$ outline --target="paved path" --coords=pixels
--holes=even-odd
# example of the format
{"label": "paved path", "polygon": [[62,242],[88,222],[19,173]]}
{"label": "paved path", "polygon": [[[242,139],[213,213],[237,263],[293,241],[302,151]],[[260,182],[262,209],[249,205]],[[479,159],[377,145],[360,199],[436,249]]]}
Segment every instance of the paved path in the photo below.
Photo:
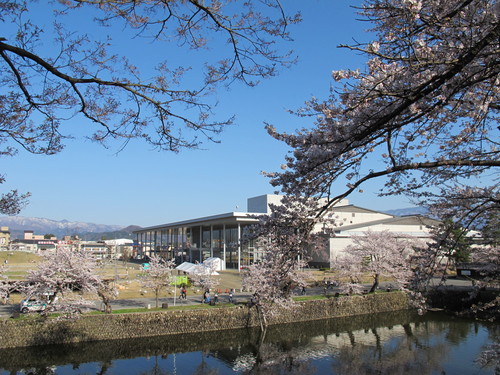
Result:
{"label": "paved path", "polygon": [[[156,304],[155,298],[147,297],[149,298],[125,299],[120,299],[112,301],[112,310],[142,308],[154,308]],[[159,306],[161,307],[162,303],[167,303],[169,307],[183,305],[192,305],[201,304],[202,299],[201,295],[188,294],[187,300],[182,300],[176,297],[174,302],[174,297],[163,297],[159,298]],[[0,317],[6,317],[11,316],[19,311],[19,304],[0,305]],[[466,280],[454,279],[448,279],[445,286],[452,288],[470,288],[471,282]],[[234,303],[244,302],[248,302],[251,296],[250,292],[235,292],[233,298]],[[306,288],[306,295],[318,295],[326,293],[323,286],[319,287]],[[219,296],[219,303],[225,303],[229,302],[229,297],[227,293],[221,293]],[[326,290],[327,294],[332,295],[340,290],[335,287]],[[102,310],[102,302],[96,301],[94,310]],[[392,284],[390,283],[381,283],[379,288],[383,290]],[[433,284],[438,285],[440,280],[435,280]],[[366,290],[369,290],[370,285],[366,284]],[[295,294],[300,295],[300,293]]]}
{"label": "paved path", "polygon": [[[156,305],[156,301],[155,298],[147,297],[149,298],[125,299],[120,299],[112,301],[111,305],[113,310],[125,309],[148,308],[148,306],[153,309]],[[163,303],[167,303],[169,307],[174,306],[202,304],[202,295],[189,295],[185,301],[178,298],[168,297],[160,297],[158,302],[160,308]],[[0,317],[7,317],[13,315],[19,311],[19,304],[8,304],[4,305],[0,304]],[[233,303],[246,302],[250,299],[251,295],[250,293],[234,293],[233,298]],[[229,303],[229,296],[225,293],[221,293],[219,297],[219,303]],[[103,303],[99,300],[95,300],[95,307],[91,310],[103,310]]]}

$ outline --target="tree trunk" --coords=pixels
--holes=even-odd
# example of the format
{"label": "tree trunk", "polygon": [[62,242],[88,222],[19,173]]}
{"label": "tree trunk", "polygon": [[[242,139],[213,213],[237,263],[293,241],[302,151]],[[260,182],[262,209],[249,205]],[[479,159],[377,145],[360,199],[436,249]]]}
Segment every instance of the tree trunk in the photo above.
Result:
{"label": "tree trunk", "polygon": [[371,293],[375,292],[379,285],[379,274],[375,274],[374,278],[374,282],[369,292],[370,293]]}
{"label": "tree trunk", "polygon": [[109,314],[112,312],[112,308],[110,302],[111,298],[106,294],[106,291],[99,290],[98,293],[98,294],[101,298],[102,302],[104,305],[104,312],[108,314]]}
{"label": "tree trunk", "polygon": [[257,312],[259,320],[261,331],[262,332],[263,332],[267,329],[268,323],[267,325],[267,320],[264,312],[263,312],[261,307],[257,304],[258,305],[255,305]]}

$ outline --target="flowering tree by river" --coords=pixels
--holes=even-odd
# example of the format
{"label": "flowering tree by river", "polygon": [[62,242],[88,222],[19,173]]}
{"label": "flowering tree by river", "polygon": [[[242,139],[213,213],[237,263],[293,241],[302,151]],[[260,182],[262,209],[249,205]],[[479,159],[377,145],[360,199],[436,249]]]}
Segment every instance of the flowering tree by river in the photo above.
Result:
{"label": "flowering tree by river", "polygon": [[115,283],[117,280],[106,280],[102,279],[97,289],[97,294],[101,300],[104,307],[104,312],[110,314],[112,311],[111,301],[116,299],[118,297],[119,293]]}
{"label": "flowering tree by river", "polygon": [[333,222],[333,218],[330,223],[325,219],[319,232],[315,231],[319,223],[315,215],[318,204],[317,200],[291,196],[287,196],[282,198],[281,205],[271,205],[271,214],[260,216],[260,223],[252,228],[248,235],[247,241],[253,241],[255,250],[263,254],[260,259],[255,259],[253,264],[248,267],[243,276],[243,287],[256,293],[252,302],[258,309],[265,325],[267,316],[272,313],[276,307],[289,307],[293,301],[291,299],[294,288],[306,285],[305,274],[301,272],[312,251],[319,251],[324,250],[326,243],[326,237]]}
{"label": "flowering tree by river", "polygon": [[82,309],[93,305],[91,298],[96,296],[98,290],[102,283],[102,278],[98,275],[96,262],[88,252],[74,250],[69,248],[61,247],[44,255],[44,260],[38,264],[36,269],[28,271],[27,278],[28,285],[25,286],[23,293],[29,297],[33,297],[48,296],[48,304],[44,313],[57,310],[72,315],[72,314],[81,313]]}
{"label": "flowering tree by river", "polygon": [[293,150],[286,159],[283,171],[269,174],[272,184],[280,187],[285,194],[299,194],[327,198],[327,203],[320,209],[320,214],[351,193],[362,189],[367,182],[377,179],[381,184],[380,195],[404,194],[424,204],[440,198],[447,200],[451,210],[464,199],[471,199],[473,204],[468,211],[455,210],[455,216],[462,216],[479,223],[486,215],[499,212],[498,188],[499,138],[498,116],[500,107],[500,6],[498,2],[487,0],[365,0],[360,9],[360,16],[372,23],[375,36],[373,42],[342,46],[366,57],[366,68],[362,70],[347,69],[333,72],[333,80],[345,84],[334,86],[328,99],[312,98],[297,115],[314,119],[315,124],[293,134],[282,133],[269,124],[268,129],[271,136],[286,143]]}
{"label": "flowering tree by river", "polygon": [[0,299],[3,303],[7,302],[7,300],[10,294],[12,287],[9,283],[9,282],[8,278],[6,274],[7,268],[5,265],[0,265]]}
{"label": "flowering tree by river", "polygon": [[[500,105],[500,3],[488,0],[365,0],[360,7],[360,16],[372,24],[374,37],[372,42],[341,46],[367,58],[364,69],[347,69],[333,72],[334,87],[327,99],[312,98],[296,115],[315,122],[294,133],[281,132],[270,124],[266,127],[271,136],[286,143],[291,149],[280,172],[268,173],[272,184],[286,194],[325,198],[326,202],[317,212],[318,217],[326,214],[337,202],[376,180],[380,182],[379,194],[383,196],[405,195],[415,202],[430,207],[438,218],[450,219],[467,229],[487,230],[491,233],[500,215],[499,182],[498,177],[500,128],[498,124]],[[430,248],[423,251],[415,260],[418,273],[413,283],[416,287],[424,285],[442,265],[438,262],[439,250]],[[487,248],[477,248],[479,253]]]}

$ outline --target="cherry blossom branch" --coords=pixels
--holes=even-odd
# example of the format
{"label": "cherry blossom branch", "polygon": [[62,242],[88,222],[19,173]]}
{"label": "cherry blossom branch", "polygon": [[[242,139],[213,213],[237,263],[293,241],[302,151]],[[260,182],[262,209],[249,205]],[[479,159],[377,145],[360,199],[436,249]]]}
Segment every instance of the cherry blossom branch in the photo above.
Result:
{"label": "cherry blossom branch", "polygon": [[329,198],[326,204],[322,206],[317,215],[319,217],[323,215],[330,210],[332,206],[333,206],[341,200],[345,198],[358,189],[363,183],[376,178],[400,172],[406,171],[417,170],[434,169],[440,167],[452,167],[475,166],[496,167],[500,167],[500,160],[443,160],[441,161],[423,163],[413,163],[405,165],[397,165],[382,171],[372,172],[364,176],[351,184],[349,188],[342,193],[332,198]]}

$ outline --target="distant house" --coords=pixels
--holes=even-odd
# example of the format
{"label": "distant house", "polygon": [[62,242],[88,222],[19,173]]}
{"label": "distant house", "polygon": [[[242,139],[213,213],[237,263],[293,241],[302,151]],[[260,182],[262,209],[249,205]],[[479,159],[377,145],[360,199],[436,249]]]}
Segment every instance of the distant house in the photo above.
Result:
{"label": "distant house", "polygon": [[109,254],[110,258],[115,259],[125,259],[130,258],[134,256],[134,241],[130,239],[116,239],[112,240],[105,240],[104,242],[109,250]]}
{"label": "distant house", "polygon": [[47,238],[43,235],[35,235],[32,230],[24,230],[24,239],[15,239],[10,242],[9,249],[15,251],[24,251],[36,253],[42,253],[46,251],[52,251],[56,249],[58,244],[58,241],[56,237]]}
{"label": "distant house", "polygon": [[89,254],[96,259],[105,259],[110,258],[110,250],[104,241],[81,241],[79,245],[79,250]]}
{"label": "distant house", "polygon": [[0,227],[0,250],[7,250],[9,249],[10,239],[10,234],[9,227],[5,226],[1,226],[3,227]]}
{"label": "distant house", "polygon": [[119,259],[125,256],[131,258],[134,254],[134,244],[133,240],[127,239],[119,239],[103,241],[83,241],[77,236],[66,236],[60,240],[55,237],[47,238],[43,235],[37,235],[31,230],[24,230],[24,239],[17,239],[10,241],[10,234],[7,227],[1,227],[0,238],[0,249],[16,251],[24,251],[42,254],[47,251],[57,251],[58,248],[64,247],[87,252],[93,257],[97,259],[103,259],[108,258],[115,259]]}
{"label": "distant house", "polygon": [[[246,227],[258,223],[256,216],[270,213],[269,204],[280,204],[282,196],[276,195],[263,195],[247,199],[247,212],[233,212],[143,228],[133,232],[136,236],[135,248],[139,257],[154,254],[158,254],[170,258],[175,258],[179,264],[184,261],[193,262],[202,262],[208,258],[213,257],[222,258],[224,269],[240,269],[253,263],[262,257],[263,251],[250,243],[242,242],[242,235]],[[391,232],[407,234],[421,238],[426,238],[430,237],[428,225],[437,225],[437,221],[418,215],[400,217],[352,205],[345,199],[332,208],[342,224],[330,239],[328,248],[319,254],[312,254],[311,266],[322,267],[330,267],[347,246],[351,243],[353,234],[360,234],[368,230],[377,231],[390,230]]]}

